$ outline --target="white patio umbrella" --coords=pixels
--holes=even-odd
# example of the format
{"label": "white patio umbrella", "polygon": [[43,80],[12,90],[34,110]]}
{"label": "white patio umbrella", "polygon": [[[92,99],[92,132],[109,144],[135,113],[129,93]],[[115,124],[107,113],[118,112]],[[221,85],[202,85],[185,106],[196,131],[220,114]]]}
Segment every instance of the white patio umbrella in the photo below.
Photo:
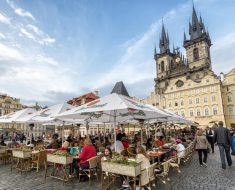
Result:
{"label": "white patio umbrella", "polygon": [[0,117],[0,123],[10,123],[14,122],[17,123],[23,119],[21,118],[25,118],[25,119],[33,117],[38,112],[34,109],[30,108],[25,108],[27,109],[24,109],[4,115]]}
{"label": "white patio umbrella", "polygon": [[[93,121],[109,123],[113,123],[115,128],[117,123],[117,122],[121,122],[134,119],[139,120],[144,120],[157,118],[166,117],[166,115],[162,112],[158,112],[155,110],[137,102],[126,96],[120,95],[113,93],[83,105],[72,109],[56,116],[56,118],[63,119],[81,119]],[[115,134],[115,142],[116,140],[116,132]]]}
{"label": "white patio umbrella", "polygon": [[[59,103],[61,104],[57,104],[44,109],[40,111],[33,117],[29,120],[28,121],[28,122],[32,122],[45,124],[46,123],[52,125],[62,125],[64,130],[64,124],[82,123],[83,122],[82,120],[66,119],[59,119],[55,118],[55,115],[57,115],[70,110],[76,107],[66,103]],[[63,135],[62,137],[62,142],[63,140]]]}

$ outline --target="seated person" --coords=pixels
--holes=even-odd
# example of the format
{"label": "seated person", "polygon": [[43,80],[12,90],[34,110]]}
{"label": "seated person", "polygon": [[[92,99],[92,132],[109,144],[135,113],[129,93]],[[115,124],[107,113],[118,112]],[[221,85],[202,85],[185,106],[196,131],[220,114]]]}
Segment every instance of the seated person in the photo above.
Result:
{"label": "seated person", "polygon": [[74,167],[78,176],[79,173],[79,168],[83,170],[83,169],[87,169],[89,168],[89,164],[88,159],[89,159],[96,156],[96,149],[93,145],[90,139],[88,139],[88,138],[84,140],[84,145],[82,149],[81,154],[79,156],[79,163],[75,166]]}
{"label": "seated person", "polygon": [[152,144],[152,138],[151,137],[147,139],[146,146],[146,150],[151,150],[153,145]]}
{"label": "seated person", "polygon": [[73,145],[70,149],[70,154],[76,156],[74,155],[79,155],[77,154],[81,153],[82,148],[80,147],[77,141],[76,140],[73,144]]}
{"label": "seated person", "polygon": [[178,157],[183,158],[185,154],[185,149],[184,145],[183,145],[181,140],[180,139],[176,139],[176,143],[177,143],[176,149]]}
{"label": "seated person", "polygon": [[69,152],[69,147],[70,143],[67,141],[65,141],[60,149],[60,151],[65,151]]}
{"label": "seated person", "polygon": [[112,152],[110,148],[108,147],[106,147],[104,152],[104,156],[102,157],[102,161],[104,161],[112,158]]}
{"label": "seated person", "polygon": [[165,143],[164,139],[163,141],[164,137],[162,136],[161,136],[156,140],[155,145],[158,147],[160,147],[164,145]]}
{"label": "seated person", "polygon": [[0,146],[6,146],[6,145],[3,138],[1,139],[0,140]]}
{"label": "seated person", "polygon": [[144,148],[141,146],[140,146],[136,148],[137,155],[136,156],[136,160],[137,162],[141,162],[141,185],[146,185],[149,181],[146,169],[146,167],[149,167],[150,166],[150,162],[146,152]]}
{"label": "seated person", "polygon": [[129,144],[126,138],[127,137],[122,137],[122,143],[124,147],[124,149],[127,149],[129,146]]}
{"label": "seated person", "polygon": [[115,143],[113,140],[112,144],[113,143],[110,148],[111,148],[111,150],[116,152],[120,154],[124,149],[124,147],[121,141],[117,139]]}

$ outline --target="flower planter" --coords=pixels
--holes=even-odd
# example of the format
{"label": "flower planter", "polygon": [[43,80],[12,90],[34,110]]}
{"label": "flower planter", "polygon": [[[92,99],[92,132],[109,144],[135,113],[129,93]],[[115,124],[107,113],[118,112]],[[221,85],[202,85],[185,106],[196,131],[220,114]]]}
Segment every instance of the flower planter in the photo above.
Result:
{"label": "flower planter", "polygon": [[0,154],[6,153],[6,149],[0,149]]}
{"label": "flower planter", "polygon": [[128,165],[124,164],[120,164],[111,162],[107,162],[105,161],[103,162],[102,163],[102,171],[118,174],[128,176],[135,177],[139,175],[140,175],[141,171],[141,169],[140,164],[136,166]]}
{"label": "flower planter", "polygon": [[23,151],[13,150],[12,153],[13,157],[22,158],[30,158],[32,153],[30,152]]}
{"label": "flower planter", "polygon": [[47,162],[50,162],[60,164],[66,165],[67,164],[71,164],[73,161],[73,157],[71,156],[63,156],[51,154],[47,154]]}

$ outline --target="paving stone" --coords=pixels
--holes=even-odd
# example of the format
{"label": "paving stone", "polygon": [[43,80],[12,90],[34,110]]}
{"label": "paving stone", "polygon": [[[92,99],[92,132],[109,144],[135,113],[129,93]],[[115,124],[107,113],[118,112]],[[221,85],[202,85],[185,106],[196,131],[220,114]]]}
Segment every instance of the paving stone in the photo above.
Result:
{"label": "paving stone", "polygon": [[[190,163],[187,163],[180,167],[182,173],[177,173],[175,170],[170,172],[170,183],[166,185],[169,190],[235,190],[235,161],[233,157],[234,164],[231,168],[227,167],[226,171],[222,169],[221,166],[218,148],[216,148],[215,154],[209,154],[208,157],[207,168],[200,166],[198,160],[198,155],[195,153]],[[101,189],[101,184],[94,179],[92,179],[92,183],[90,187],[88,182],[83,182],[79,183],[77,179],[75,179],[71,182],[63,184],[63,182],[55,179],[47,178],[45,182],[44,177],[45,172],[42,168],[38,174],[35,170],[25,173],[21,173],[14,170],[11,173],[9,165],[0,165],[0,190],[76,190],[74,189],[85,190],[92,189],[96,190]],[[120,186],[122,180],[120,179],[109,189],[113,190],[122,189]],[[164,190],[165,186],[159,181],[157,181],[155,189],[160,190]]]}

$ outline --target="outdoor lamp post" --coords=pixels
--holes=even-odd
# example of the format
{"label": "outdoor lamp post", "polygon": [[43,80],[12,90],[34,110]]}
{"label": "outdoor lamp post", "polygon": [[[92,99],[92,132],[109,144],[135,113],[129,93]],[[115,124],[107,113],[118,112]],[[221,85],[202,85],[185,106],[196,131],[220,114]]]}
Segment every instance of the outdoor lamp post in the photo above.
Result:
{"label": "outdoor lamp post", "polygon": [[142,119],[140,119],[138,120],[141,127],[141,145],[143,142],[143,130],[144,120]]}

